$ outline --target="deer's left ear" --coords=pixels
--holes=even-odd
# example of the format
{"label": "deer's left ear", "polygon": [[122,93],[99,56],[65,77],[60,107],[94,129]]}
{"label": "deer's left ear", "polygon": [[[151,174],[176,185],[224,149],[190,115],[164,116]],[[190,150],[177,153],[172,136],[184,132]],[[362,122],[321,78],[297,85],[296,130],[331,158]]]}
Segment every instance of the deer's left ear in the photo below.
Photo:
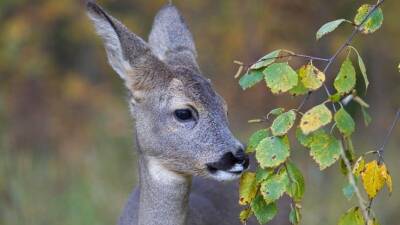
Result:
{"label": "deer's left ear", "polygon": [[170,80],[169,78],[170,72],[166,65],[153,54],[145,41],[135,34],[131,32],[120,22],[105,12],[102,8],[92,1],[86,3],[88,14],[92,21],[98,34],[102,37],[105,47],[109,62],[112,67],[125,82],[125,84],[131,91],[134,95],[144,90],[150,90],[159,85],[165,84]]}
{"label": "deer's left ear", "polygon": [[199,67],[196,60],[197,54],[195,44],[191,33],[181,14],[176,7],[171,4],[167,4],[158,12],[154,20],[153,26],[149,38],[149,43],[154,53],[162,60],[168,64],[174,66],[183,66],[199,72]]}

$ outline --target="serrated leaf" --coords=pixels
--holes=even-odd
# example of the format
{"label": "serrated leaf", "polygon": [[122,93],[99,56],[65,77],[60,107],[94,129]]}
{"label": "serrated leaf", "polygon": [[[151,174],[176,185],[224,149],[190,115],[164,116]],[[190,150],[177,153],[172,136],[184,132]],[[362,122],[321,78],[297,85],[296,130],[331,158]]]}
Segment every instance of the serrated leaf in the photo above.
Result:
{"label": "serrated leaf", "polygon": [[316,90],[320,88],[325,80],[325,74],[317,68],[311,64],[309,64],[302,66],[299,70],[299,75],[300,81],[304,86],[306,88],[310,90]]}
{"label": "serrated leaf", "polygon": [[296,113],[292,110],[289,111],[284,113],[278,116],[273,122],[271,127],[271,131],[274,136],[280,136],[284,135],[290,130],[294,123],[296,118]]}
{"label": "serrated leaf", "polygon": [[273,174],[274,170],[269,168],[265,169],[258,167],[256,171],[256,183],[258,184],[262,182],[268,178]]}
{"label": "serrated leaf", "polygon": [[246,149],[246,153],[251,153],[255,151],[257,147],[261,140],[265,139],[268,136],[270,136],[270,132],[266,129],[262,129],[257,131],[250,136],[248,144]]}
{"label": "serrated leaf", "polygon": [[260,187],[260,191],[263,196],[266,203],[271,203],[277,200],[286,192],[288,184],[288,178],[286,173],[278,173],[280,174],[275,174],[270,176],[269,178],[262,182]]}
{"label": "serrated leaf", "polygon": [[252,212],[251,208],[247,208],[243,210],[240,213],[239,217],[241,222],[244,223],[245,223],[252,214]]}
{"label": "serrated leaf", "polygon": [[316,39],[318,40],[324,36],[325,35],[333,31],[341,24],[347,20],[343,19],[339,19],[337,20],[336,20],[326,23],[320,27],[316,34]]}
{"label": "serrated leaf", "polygon": [[347,211],[340,219],[338,225],[364,225],[364,220],[360,210],[358,207],[354,207]]}
{"label": "serrated leaf", "polygon": [[296,207],[293,207],[291,204],[290,207],[291,205],[291,210],[289,214],[289,220],[291,224],[295,225],[299,224],[299,223],[301,220],[300,208]]}
{"label": "serrated leaf", "polygon": [[360,157],[356,162],[354,166],[352,171],[354,175],[358,177],[364,169],[365,167],[365,161],[363,157]]}
{"label": "serrated leaf", "polygon": [[270,53],[269,53],[261,58],[255,63],[250,67],[251,70],[264,68],[264,67],[268,66],[274,62],[279,55],[282,50],[278,49],[280,50],[276,50]]}
{"label": "serrated leaf", "polygon": [[364,169],[361,174],[362,179],[364,188],[368,195],[370,199],[374,198],[377,194],[383,187],[385,183],[385,178],[382,171],[381,166],[379,166],[376,160],[375,160],[366,164]]}
{"label": "serrated leaf", "polygon": [[296,138],[299,142],[299,143],[305,147],[309,148],[312,141],[312,140],[314,133],[316,133],[320,131],[321,130],[318,130],[310,134],[305,135],[299,126],[296,130]]}
{"label": "serrated leaf", "polygon": [[349,200],[351,200],[352,197],[355,191],[353,186],[351,184],[347,184],[342,190],[345,197]]}
{"label": "serrated leaf", "polygon": [[290,154],[289,150],[290,148],[289,141],[287,136],[280,137],[276,137],[272,136],[264,139],[260,142],[256,149],[256,158],[262,168],[268,168],[275,167],[279,165],[285,161],[289,156]]}
{"label": "serrated leaf", "polygon": [[[378,8],[370,15],[360,28],[360,31],[365,34],[373,33],[374,32],[380,28],[383,22],[383,13],[381,9],[382,8]],[[373,5],[365,4],[364,3],[357,11],[357,13],[354,19],[354,21],[356,25],[360,25],[368,15],[370,10],[374,7]]]}
{"label": "serrated leaf", "polygon": [[276,215],[278,211],[277,207],[275,202],[268,204],[265,201],[262,195],[257,195],[251,204],[251,208],[259,223],[261,224],[265,224],[272,220]]}
{"label": "serrated leaf", "polygon": [[288,177],[290,177],[288,186],[287,191],[288,195],[292,197],[295,201],[299,201],[303,198],[305,190],[305,183],[304,178],[300,170],[291,162],[287,162],[286,166],[287,170]]}
{"label": "serrated leaf", "polygon": [[310,145],[310,154],[315,161],[316,161],[320,168],[322,170],[330,166],[337,161],[340,155],[341,151],[341,146],[339,141],[332,136],[332,135],[325,132],[320,132],[316,134],[315,134]]}
{"label": "serrated leaf", "polygon": [[352,48],[356,53],[358,61],[359,67],[363,77],[365,85],[365,87],[367,90],[369,85],[369,81],[368,79],[366,67],[364,62],[361,56],[357,50],[353,46]]}
{"label": "serrated leaf", "polygon": [[256,178],[256,174],[252,172],[244,172],[241,177],[240,179],[239,186],[239,204],[241,205],[245,205],[250,204],[252,200],[255,196],[257,192]]}
{"label": "serrated leaf", "polygon": [[366,110],[364,106],[363,108],[361,105],[361,109],[364,121],[365,126],[367,126],[371,123],[372,119],[371,117]]}
{"label": "serrated leaf", "polygon": [[305,87],[303,83],[299,81],[296,86],[293,87],[293,88],[289,90],[289,94],[293,96],[297,96],[304,95],[310,92],[309,91],[306,87]]}
{"label": "serrated leaf", "polygon": [[321,104],[312,108],[303,115],[300,122],[300,127],[303,133],[307,135],[308,134],[314,131],[331,122],[332,118],[332,116],[331,111],[324,105],[326,104]]}
{"label": "serrated leaf", "polygon": [[336,123],[336,125],[340,132],[345,136],[349,136],[354,132],[355,128],[355,123],[352,117],[346,112],[344,108],[340,108],[335,114],[334,119]]}
{"label": "serrated leaf", "polygon": [[271,115],[278,116],[285,112],[285,109],[281,107],[273,109],[267,114],[267,116]]}
{"label": "serrated leaf", "polygon": [[292,88],[297,85],[298,81],[298,76],[296,72],[287,64],[289,63],[276,63],[269,66],[263,71],[265,75],[265,80],[267,85],[271,90],[272,93],[277,94],[289,91]]}
{"label": "serrated leaf", "polygon": [[382,176],[385,180],[385,182],[387,186],[389,192],[391,193],[392,191],[392,180],[391,175],[390,175],[388,170],[387,169],[385,164],[383,163],[380,167],[381,174]]}
{"label": "serrated leaf", "polygon": [[336,90],[340,93],[345,94],[343,93],[348,93],[355,87],[356,83],[356,75],[354,67],[351,61],[347,58],[342,64],[339,72],[334,81],[334,86]]}
{"label": "serrated leaf", "polygon": [[243,90],[244,90],[253,86],[262,80],[263,80],[264,76],[263,72],[260,70],[249,70],[246,74],[241,77],[239,81],[239,84]]}

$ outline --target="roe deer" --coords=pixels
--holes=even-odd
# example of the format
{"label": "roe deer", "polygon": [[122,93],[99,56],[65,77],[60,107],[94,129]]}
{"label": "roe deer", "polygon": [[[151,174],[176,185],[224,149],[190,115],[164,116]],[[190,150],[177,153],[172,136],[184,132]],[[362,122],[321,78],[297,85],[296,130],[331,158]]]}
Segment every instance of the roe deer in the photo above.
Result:
{"label": "roe deer", "polygon": [[148,43],[130,31],[119,21],[105,12],[102,8],[92,1],[88,1],[86,5],[88,14],[92,21],[97,32],[103,40],[110,65],[123,80],[130,94],[129,103],[132,115],[136,122],[136,133],[139,167],[139,185],[131,195],[119,221],[120,225],[230,225],[241,224],[238,218],[239,208],[237,202],[236,183],[217,182],[237,179],[249,164],[248,156],[244,153],[242,144],[234,137],[228,127],[227,107],[223,99],[214,90],[209,80],[203,77],[196,61],[197,54],[192,36],[178,10],[171,3],[164,6],[156,15]]}

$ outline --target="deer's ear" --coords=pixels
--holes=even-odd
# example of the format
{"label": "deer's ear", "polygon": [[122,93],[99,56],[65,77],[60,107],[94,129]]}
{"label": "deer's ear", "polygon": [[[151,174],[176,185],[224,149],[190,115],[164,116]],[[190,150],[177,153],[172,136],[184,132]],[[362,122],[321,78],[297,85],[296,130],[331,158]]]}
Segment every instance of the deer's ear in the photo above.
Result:
{"label": "deer's ear", "polygon": [[149,44],[153,51],[160,59],[173,66],[184,66],[194,70],[199,71],[199,68],[196,60],[197,54],[193,38],[182,16],[179,12],[176,7],[171,4],[166,4],[157,14],[154,20],[153,26],[149,38]]}
{"label": "deer's ear", "polygon": [[128,30],[122,23],[105,12],[102,8],[92,1],[86,3],[88,15],[92,21],[97,32],[103,40],[110,65],[118,73],[120,77],[124,79],[126,85],[132,92],[136,92],[145,89],[149,90],[155,86],[164,83],[168,81],[168,67],[152,53],[146,42],[136,35]]}

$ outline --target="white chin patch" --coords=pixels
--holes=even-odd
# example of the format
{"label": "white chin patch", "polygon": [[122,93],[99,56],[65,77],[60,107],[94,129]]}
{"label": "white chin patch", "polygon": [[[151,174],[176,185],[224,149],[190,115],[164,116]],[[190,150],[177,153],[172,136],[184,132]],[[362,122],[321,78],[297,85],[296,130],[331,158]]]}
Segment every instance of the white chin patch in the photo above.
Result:
{"label": "white chin patch", "polygon": [[237,179],[241,176],[241,172],[245,171],[244,170],[244,168],[242,164],[235,164],[232,168],[227,171],[219,170],[212,174],[211,176],[215,179],[219,181],[229,181]]}
{"label": "white chin patch", "polygon": [[237,174],[220,170],[217,171],[211,175],[212,177],[213,178],[219,181],[231,181],[239,178],[241,174]]}

